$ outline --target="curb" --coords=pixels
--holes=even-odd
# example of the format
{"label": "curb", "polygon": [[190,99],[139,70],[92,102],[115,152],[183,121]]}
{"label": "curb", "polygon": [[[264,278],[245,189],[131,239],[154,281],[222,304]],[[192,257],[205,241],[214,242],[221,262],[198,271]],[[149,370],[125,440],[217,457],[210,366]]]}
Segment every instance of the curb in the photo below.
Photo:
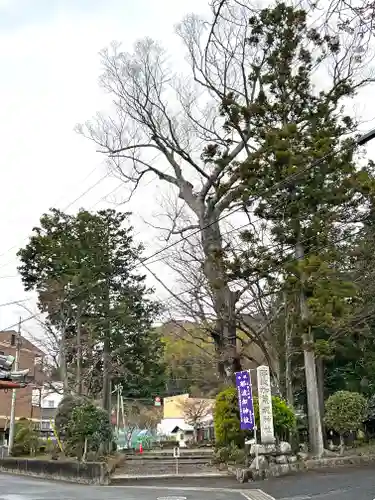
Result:
{"label": "curb", "polygon": [[233,477],[231,473],[187,473],[185,474],[165,474],[139,475],[126,475],[112,476],[111,478],[110,485],[117,485],[129,482],[152,481],[158,480],[160,479],[164,480],[197,479],[220,479],[224,478],[227,479]]}
{"label": "curb", "polygon": [[303,462],[298,462],[293,464],[273,465],[270,468],[262,470],[257,470],[241,467],[229,466],[228,470],[237,481],[241,483],[260,481],[267,479],[306,473],[313,471],[336,471],[342,468],[367,466],[375,464],[375,455],[354,455],[348,456],[327,457],[319,459],[310,459]]}

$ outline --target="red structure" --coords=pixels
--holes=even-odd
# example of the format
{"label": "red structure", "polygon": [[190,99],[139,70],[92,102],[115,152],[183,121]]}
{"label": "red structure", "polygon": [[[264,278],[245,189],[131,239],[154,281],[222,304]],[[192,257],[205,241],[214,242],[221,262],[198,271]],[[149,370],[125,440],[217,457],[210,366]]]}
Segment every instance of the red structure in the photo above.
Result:
{"label": "red structure", "polygon": [[0,380],[0,390],[4,390],[22,388],[24,387],[28,384],[23,384],[15,382],[4,380]]}

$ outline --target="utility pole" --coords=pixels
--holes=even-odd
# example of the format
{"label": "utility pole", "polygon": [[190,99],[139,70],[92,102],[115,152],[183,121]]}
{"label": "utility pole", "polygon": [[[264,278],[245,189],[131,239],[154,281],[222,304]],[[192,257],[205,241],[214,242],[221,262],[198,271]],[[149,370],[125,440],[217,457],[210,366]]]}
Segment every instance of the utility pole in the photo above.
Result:
{"label": "utility pole", "polygon": [[[16,399],[17,389],[12,389],[11,411],[10,416],[9,435],[8,452],[10,456],[11,454],[14,442],[15,425],[15,421]],[[22,321],[20,316],[19,321],[16,342],[15,369],[18,370],[21,344],[21,325]]]}

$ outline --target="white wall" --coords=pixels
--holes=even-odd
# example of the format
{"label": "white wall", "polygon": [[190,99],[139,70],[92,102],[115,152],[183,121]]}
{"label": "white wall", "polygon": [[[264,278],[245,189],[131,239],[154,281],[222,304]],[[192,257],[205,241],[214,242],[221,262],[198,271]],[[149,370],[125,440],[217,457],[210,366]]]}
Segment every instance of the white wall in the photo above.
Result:
{"label": "white wall", "polygon": [[59,404],[63,397],[63,394],[60,393],[62,388],[62,383],[57,382],[54,386],[57,389],[54,391],[50,383],[42,389],[41,402],[41,408],[57,408]]}

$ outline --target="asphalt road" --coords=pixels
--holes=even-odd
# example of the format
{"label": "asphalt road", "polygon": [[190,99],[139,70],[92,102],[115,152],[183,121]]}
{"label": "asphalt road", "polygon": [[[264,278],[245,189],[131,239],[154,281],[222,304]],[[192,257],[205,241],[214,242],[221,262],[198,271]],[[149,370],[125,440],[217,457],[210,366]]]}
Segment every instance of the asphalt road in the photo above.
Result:
{"label": "asphalt road", "polygon": [[190,488],[183,485],[173,488],[166,486],[141,486],[97,487],[45,481],[0,473],[0,500],[100,500],[205,500],[272,500],[261,495],[255,498],[239,491],[197,487]]}
{"label": "asphalt road", "polygon": [[0,500],[132,500],[283,500],[375,500],[375,466],[368,466],[359,468],[355,467],[329,471],[312,472],[255,483],[241,485],[232,480],[218,483],[204,481],[199,484],[193,484],[186,479],[171,483],[171,481],[134,485],[100,487],[77,485],[67,483],[49,482],[4,474],[0,474]]}
{"label": "asphalt road", "polygon": [[277,478],[259,483],[254,483],[250,486],[260,488],[271,496],[278,500],[375,500],[375,465],[360,467],[348,467],[327,471],[311,471],[307,473]]}

